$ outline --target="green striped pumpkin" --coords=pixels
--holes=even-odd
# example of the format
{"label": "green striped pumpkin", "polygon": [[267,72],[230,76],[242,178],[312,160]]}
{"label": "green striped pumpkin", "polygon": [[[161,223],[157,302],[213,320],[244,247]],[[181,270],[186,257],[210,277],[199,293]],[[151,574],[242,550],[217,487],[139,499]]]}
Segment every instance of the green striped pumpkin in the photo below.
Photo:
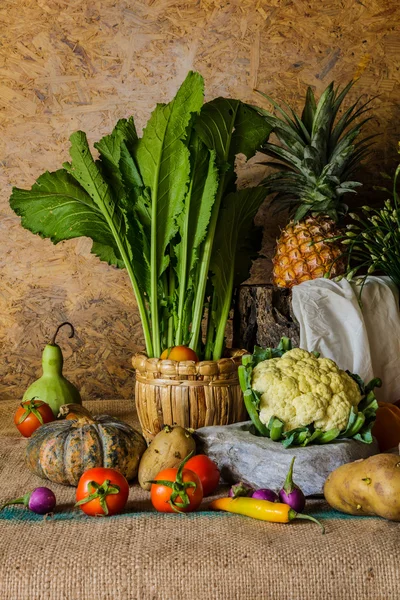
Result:
{"label": "green striped pumpkin", "polygon": [[55,421],[43,425],[36,430],[28,442],[26,450],[26,458],[28,466],[32,472],[41,477],[59,484],[77,486],[80,477],[86,470],[96,467],[103,467],[114,468],[120,472],[129,480],[134,479],[137,475],[140,459],[147,447],[143,436],[126,423],[108,415],[96,416],[77,415],[74,419]]}

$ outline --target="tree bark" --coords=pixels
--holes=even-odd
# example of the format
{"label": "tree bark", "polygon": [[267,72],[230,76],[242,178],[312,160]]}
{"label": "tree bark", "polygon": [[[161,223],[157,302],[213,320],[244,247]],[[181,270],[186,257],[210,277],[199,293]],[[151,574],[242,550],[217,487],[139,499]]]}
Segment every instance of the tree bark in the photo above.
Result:
{"label": "tree bark", "polygon": [[246,349],[252,352],[255,345],[266,347],[276,347],[283,336],[289,337],[292,341],[294,347],[298,346],[300,333],[299,328],[292,311],[290,290],[278,288],[266,285],[242,285],[236,290],[234,307],[233,326],[233,347]]}

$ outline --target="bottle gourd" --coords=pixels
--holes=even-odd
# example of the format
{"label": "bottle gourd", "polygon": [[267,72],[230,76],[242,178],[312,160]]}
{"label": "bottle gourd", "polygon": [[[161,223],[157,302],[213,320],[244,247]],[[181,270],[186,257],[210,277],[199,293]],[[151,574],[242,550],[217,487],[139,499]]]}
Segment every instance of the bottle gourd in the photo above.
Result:
{"label": "bottle gourd", "polygon": [[30,386],[24,394],[23,401],[30,400],[33,398],[37,398],[49,404],[55,417],[57,417],[60,407],[65,404],[82,404],[80,394],[77,388],[64,377],[62,373],[63,365],[63,355],[60,346],[56,344],[56,338],[59,331],[63,326],[68,325],[71,329],[70,338],[74,336],[74,327],[68,322],[64,322],[58,326],[56,331],[50,343],[45,346],[42,355],[42,361],[43,375]]}

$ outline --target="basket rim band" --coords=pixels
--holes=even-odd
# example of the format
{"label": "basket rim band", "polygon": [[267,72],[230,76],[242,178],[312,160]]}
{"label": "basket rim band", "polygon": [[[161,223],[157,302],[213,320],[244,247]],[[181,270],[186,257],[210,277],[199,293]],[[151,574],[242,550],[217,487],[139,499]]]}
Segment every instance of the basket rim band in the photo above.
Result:
{"label": "basket rim band", "polygon": [[212,380],[208,381],[200,380],[184,380],[162,379],[148,379],[137,373],[136,376],[136,381],[145,384],[155,386],[166,387],[170,386],[181,387],[226,387],[234,385],[239,385],[239,379],[235,378],[224,380]]}

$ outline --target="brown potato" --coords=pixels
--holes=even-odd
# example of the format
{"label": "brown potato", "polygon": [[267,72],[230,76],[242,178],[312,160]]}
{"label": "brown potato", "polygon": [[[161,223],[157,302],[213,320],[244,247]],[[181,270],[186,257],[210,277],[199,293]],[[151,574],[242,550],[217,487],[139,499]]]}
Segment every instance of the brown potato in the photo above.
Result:
{"label": "brown potato", "polygon": [[329,505],[338,510],[353,515],[368,515],[379,516],[391,520],[400,521],[400,456],[393,454],[380,454],[340,466],[329,475],[324,486],[324,495]]}
{"label": "brown potato", "polygon": [[140,462],[138,474],[138,480],[141,487],[146,490],[150,490],[151,484],[146,482],[154,479],[161,470],[177,467],[186,456],[195,451],[196,447],[195,442],[189,431],[179,426],[165,426],[163,430],[157,434],[143,455]]}

